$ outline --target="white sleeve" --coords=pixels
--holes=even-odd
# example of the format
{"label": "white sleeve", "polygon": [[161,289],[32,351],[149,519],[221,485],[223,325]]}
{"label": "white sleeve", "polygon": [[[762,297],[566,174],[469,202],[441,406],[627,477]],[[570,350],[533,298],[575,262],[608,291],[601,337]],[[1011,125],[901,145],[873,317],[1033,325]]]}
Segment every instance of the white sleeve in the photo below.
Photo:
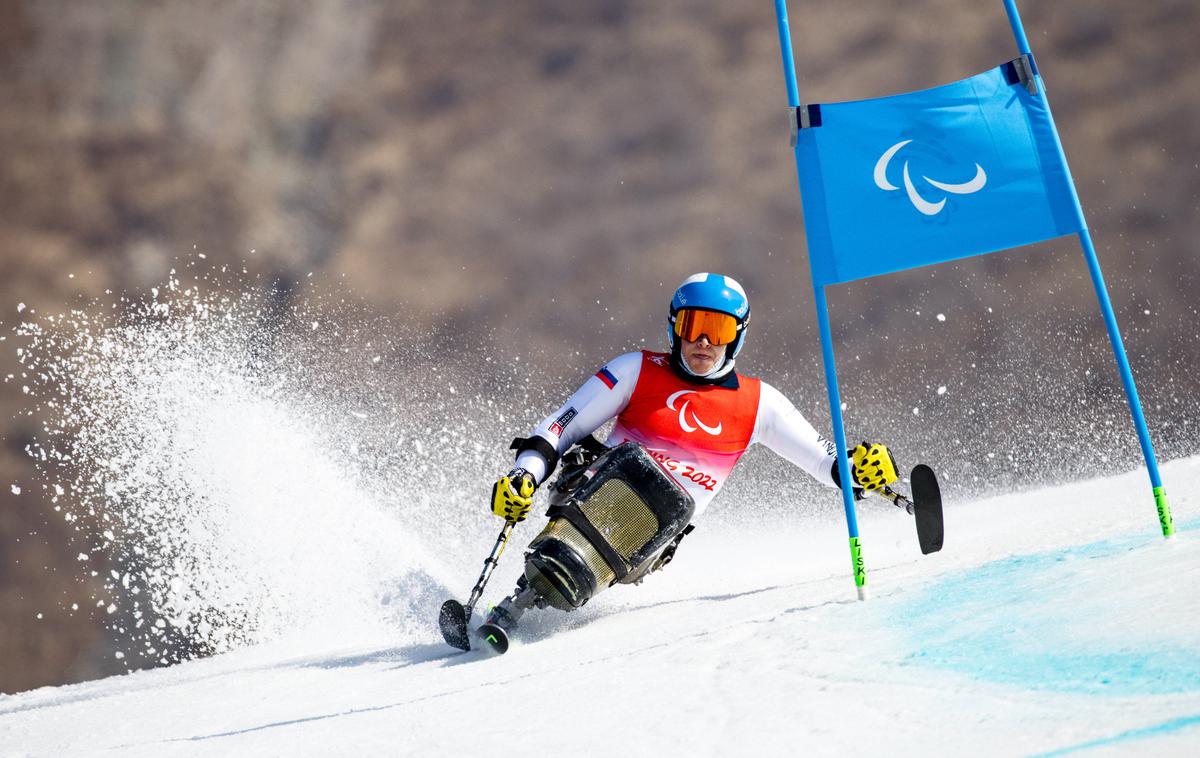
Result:
{"label": "white sleeve", "polygon": [[831,474],[836,457],[836,449],[832,442],[822,437],[785,396],[766,382],[762,382],[758,414],[751,443],[760,442],[784,458],[807,472],[820,482],[831,487],[836,487]]}
{"label": "white sleeve", "polygon": [[[581,439],[624,410],[630,400],[639,375],[643,357],[640,352],[623,354],[609,362],[594,376],[590,378],[558,409],[535,427],[530,436],[539,435],[553,446],[560,456]],[[542,455],[532,450],[526,450],[517,457],[516,465],[529,471],[540,484],[547,476],[548,463]]]}

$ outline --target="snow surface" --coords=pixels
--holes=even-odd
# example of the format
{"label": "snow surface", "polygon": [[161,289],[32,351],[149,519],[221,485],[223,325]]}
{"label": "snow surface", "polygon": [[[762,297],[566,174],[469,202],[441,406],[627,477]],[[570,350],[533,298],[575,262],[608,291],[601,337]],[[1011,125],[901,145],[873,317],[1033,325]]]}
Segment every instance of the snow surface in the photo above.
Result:
{"label": "snow surface", "polygon": [[[617,587],[574,615],[545,610],[529,621],[506,657],[450,651],[439,640],[431,597],[427,628],[400,644],[357,632],[257,644],[203,660],[103,680],[0,697],[0,755],[246,755],[341,754],[417,755],[478,753],[491,755],[868,754],[1104,755],[1154,752],[1159,755],[1200,755],[1200,501],[1200,457],[1169,462],[1163,469],[1179,532],[1173,540],[1161,539],[1144,471],[946,506],[947,543],[940,555],[920,556],[910,518],[880,500],[859,509],[872,599],[855,601],[843,526],[811,517],[696,529],[668,570],[637,587]],[[496,600],[519,567],[514,549],[488,596]],[[472,583],[478,564],[466,558],[450,572],[464,592]],[[537,527],[527,524],[517,539],[531,538]]]}

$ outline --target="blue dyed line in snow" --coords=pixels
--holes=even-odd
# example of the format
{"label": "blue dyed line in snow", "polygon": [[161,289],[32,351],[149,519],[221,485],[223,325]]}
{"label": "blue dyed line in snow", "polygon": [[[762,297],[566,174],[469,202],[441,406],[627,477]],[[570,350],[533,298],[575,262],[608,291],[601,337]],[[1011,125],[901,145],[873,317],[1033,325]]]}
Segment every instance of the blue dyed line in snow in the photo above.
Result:
{"label": "blue dyed line in snow", "polygon": [[[907,662],[952,670],[982,679],[1028,689],[1126,696],[1200,691],[1200,646],[1192,630],[1155,627],[1152,605],[1164,597],[1159,577],[1168,570],[1176,548],[1194,549],[1192,544],[1164,545],[1158,536],[1140,535],[998,560],[936,582],[891,609],[895,628],[905,630],[912,648]],[[1113,595],[1112,583],[1144,581],[1146,623],[1130,627],[1129,616],[1143,610]],[[1200,519],[1179,525],[1180,536],[1200,526]],[[1186,596],[1168,595],[1172,602],[1195,602],[1189,592]],[[1125,576],[1132,569],[1145,577]]]}
{"label": "blue dyed line in snow", "polygon": [[1094,740],[1043,753],[1038,754],[1033,758],[1051,758],[1091,749],[1109,746],[1146,738],[1164,735],[1194,726],[1200,725],[1200,713],[1169,720],[1155,725],[1128,730],[1113,736]]}

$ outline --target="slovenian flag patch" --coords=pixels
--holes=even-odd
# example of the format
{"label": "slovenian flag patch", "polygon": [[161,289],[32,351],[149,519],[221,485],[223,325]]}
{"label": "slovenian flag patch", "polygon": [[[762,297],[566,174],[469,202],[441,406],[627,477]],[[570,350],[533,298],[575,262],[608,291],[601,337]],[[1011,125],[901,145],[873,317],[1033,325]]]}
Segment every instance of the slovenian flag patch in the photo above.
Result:
{"label": "slovenian flag patch", "polygon": [[613,374],[605,367],[594,375],[599,379],[610,389],[614,388],[618,381],[614,374]]}

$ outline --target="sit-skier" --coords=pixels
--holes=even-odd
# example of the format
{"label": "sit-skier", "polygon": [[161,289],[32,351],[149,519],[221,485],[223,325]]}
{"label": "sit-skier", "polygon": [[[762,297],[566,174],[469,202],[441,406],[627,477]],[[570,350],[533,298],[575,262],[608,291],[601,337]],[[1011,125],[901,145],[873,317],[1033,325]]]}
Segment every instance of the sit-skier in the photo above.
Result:
{"label": "sit-skier", "polygon": [[[688,501],[685,519],[657,542],[645,541],[655,551],[621,570],[631,556],[619,554],[579,511],[559,505],[576,485],[572,470],[563,471],[552,495],[551,526],[530,544],[529,564],[514,593],[492,609],[485,623],[507,630],[533,605],[573,609],[612,582],[633,583],[669,562],[690,524],[719,492],[738,460],[751,444],[762,443],[831,488],[840,486],[835,447],[823,438],[783,394],[765,382],[735,372],[735,361],[743,347],[751,315],[744,288],[731,277],[703,272],[689,277],[673,294],[668,319],[669,353],[644,351],[624,354],[607,363],[525,438],[515,441],[516,466],[492,486],[492,512],[512,523],[526,519],[537,487],[547,480],[565,454],[579,442],[593,454],[583,457],[572,451],[575,472],[625,443],[637,443],[666,473],[664,489],[676,489],[678,501]],[[877,491],[897,480],[897,467],[886,446],[862,442],[850,452],[855,490]],[[547,535],[562,537],[564,528],[586,533],[574,539],[584,550],[537,549]],[[614,417],[617,421],[602,448],[589,435]],[[604,531],[621,531],[626,525],[609,521]],[[557,528],[555,515],[575,526]]]}

